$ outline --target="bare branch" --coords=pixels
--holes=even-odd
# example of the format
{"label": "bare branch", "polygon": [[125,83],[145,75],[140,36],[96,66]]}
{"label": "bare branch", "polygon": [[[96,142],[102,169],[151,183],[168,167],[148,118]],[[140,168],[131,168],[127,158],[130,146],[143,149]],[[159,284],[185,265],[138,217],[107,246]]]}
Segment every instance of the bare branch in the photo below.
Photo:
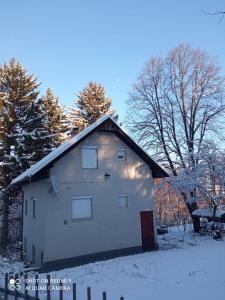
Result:
{"label": "bare branch", "polygon": [[160,57],[151,59],[146,65],[133,87],[128,104],[129,108],[127,121],[127,125],[139,143],[164,163],[175,174],[178,167],[186,168],[193,167],[198,161],[198,154],[203,142],[207,140],[213,135],[214,139],[216,138],[216,133],[221,134],[221,118],[225,116],[225,80],[220,74],[220,69],[206,53],[197,49],[193,49],[188,45],[183,44],[169,52],[165,58]]}
{"label": "bare branch", "polygon": [[210,15],[219,15],[220,16],[219,23],[221,23],[224,17],[225,13],[225,11],[218,11],[211,13],[204,10],[201,11],[204,13]]}

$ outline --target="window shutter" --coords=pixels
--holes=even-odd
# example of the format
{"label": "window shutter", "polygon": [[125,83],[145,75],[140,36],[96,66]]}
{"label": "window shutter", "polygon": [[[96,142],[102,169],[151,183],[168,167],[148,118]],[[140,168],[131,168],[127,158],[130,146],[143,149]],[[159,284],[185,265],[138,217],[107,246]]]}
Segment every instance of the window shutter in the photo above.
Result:
{"label": "window shutter", "polygon": [[97,148],[95,147],[83,147],[82,150],[82,168],[97,168]]}
{"label": "window shutter", "polygon": [[91,218],[92,216],[92,199],[90,196],[86,196],[84,197],[74,197],[72,200],[72,219],[84,219]]}

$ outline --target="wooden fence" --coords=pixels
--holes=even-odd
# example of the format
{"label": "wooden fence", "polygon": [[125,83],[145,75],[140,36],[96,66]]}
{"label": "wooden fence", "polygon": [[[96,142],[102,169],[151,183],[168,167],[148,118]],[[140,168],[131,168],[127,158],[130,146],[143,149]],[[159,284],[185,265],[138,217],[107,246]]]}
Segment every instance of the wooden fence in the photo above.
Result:
{"label": "wooden fence", "polygon": [[[28,273],[25,273],[22,277],[17,274],[13,277],[6,272],[5,277],[4,287],[0,287],[0,300],[11,300],[13,296],[14,300],[24,300],[22,299],[31,300],[40,300],[39,296],[39,275],[37,272],[35,275],[34,282],[35,284],[34,295],[29,295],[28,282],[29,280]],[[52,295],[51,284],[51,279],[49,273],[46,277],[46,291],[45,295],[42,294],[41,298],[47,300],[64,300],[63,280],[59,280],[59,287],[58,296]],[[77,295],[77,287],[76,283],[73,283],[72,286],[71,300],[94,300],[92,296],[91,287],[87,287],[86,294],[86,299],[79,299]],[[102,300],[107,300],[107,294],[104,290],[102,293]],[[126,300],[122,296],[118,300]],[[21,283],[24,282],[23,289]],[[14,283],[10,285],[10,281]]]}

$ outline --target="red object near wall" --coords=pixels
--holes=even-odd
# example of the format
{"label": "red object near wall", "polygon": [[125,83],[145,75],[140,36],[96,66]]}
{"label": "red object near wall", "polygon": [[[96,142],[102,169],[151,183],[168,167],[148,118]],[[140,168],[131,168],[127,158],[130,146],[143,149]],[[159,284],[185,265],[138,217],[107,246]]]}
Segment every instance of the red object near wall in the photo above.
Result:
{"label": "red object near wall", "polygon": [[155,249],[155,243],[154,226],[153,215],[153,211],[144,211],[140,213],[141,222],[142,240],[142,248],[144,251],[153,250]]}

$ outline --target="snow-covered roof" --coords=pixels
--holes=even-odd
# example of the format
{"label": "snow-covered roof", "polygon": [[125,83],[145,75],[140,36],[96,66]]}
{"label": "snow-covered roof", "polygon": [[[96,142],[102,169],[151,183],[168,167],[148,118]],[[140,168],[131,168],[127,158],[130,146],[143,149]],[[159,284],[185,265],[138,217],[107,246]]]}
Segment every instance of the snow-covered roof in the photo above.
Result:
{"label": "snow-covered roof", "polygon": [[[192,213],[193,216],[206,217],[213,217],[213,209],[211,208],[201,208],[194,210]],[[225,214],[225,210],[219,209],[218,210],[217,208],[215,217],[219,218]]]}
{"label": "snow-covered roof", "polygon": [[[26,179],[30,178],[41,170],[54,160],[59,156],[76,144],[87,135],[107,120],[110,120],[118,126],[123,133],[127,136],[129,135],[117,124],[113,118],[108,115],[105,115],[94,123],[86,128],[78,134],[76,135],[71,139],[65,142],[55,149],[50,153],[38,162],[22,173],[17,177],[13,179],[10,185],[13,185],[18,183]],[[162,171],[163,173],[167,174],[167,175],[164,176],[168,176],[168,175],[167,172],[155,161],[148,155],[149,154],[142,149],[141,149]],[[140,148],[133,139],[129,136],[129,139],[134,143]]]}

